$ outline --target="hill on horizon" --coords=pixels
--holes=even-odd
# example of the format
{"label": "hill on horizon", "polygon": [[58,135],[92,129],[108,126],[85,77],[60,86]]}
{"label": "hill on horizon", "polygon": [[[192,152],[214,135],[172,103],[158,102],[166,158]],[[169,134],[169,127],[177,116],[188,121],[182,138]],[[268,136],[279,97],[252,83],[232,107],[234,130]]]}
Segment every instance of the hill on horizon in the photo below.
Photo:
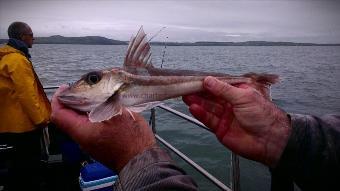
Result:
{"label": "hill on horizon", "polygon": [[99,36],[95,36],[75,37],[66,37],[58,35],[53,35],[55,36],[45,37],[36,37],[35,44],[79,44],[98,45],[125,45],[128,43],[124,41],[114,40]]}
{"label": "hill on horizon", "polygon": [[[150,42],[151,45],[160,46],[165,46],[163,45],[172,46],[340,46],[340,44],[327,44],[307,43],[285,42],[260,41],[256,41],[234,42],[226,42],[204,41],[200,41],[198,42]],[[129,41],[124,41],[109,39],[105,37],[97,36],[72,37],[66,37],[58,35],[54,35],[49,37],[35,37],[34,44],[72,44],[95,45],[127,45]],[[0,39],[0,44],[6,43],[8,39]]]}
{"label": "hill on horizon", "polygon": [[[54,36],[46,37],[35,37],[34,45],[35,44],[75,44],[94,45],[126,45],[129,44],[125,41],[114,40],[99,36],[95,36],[75,37],[66,37],[59,35],[52,35]],[[8,39],[0,39],[0,43],[6,43]]]}

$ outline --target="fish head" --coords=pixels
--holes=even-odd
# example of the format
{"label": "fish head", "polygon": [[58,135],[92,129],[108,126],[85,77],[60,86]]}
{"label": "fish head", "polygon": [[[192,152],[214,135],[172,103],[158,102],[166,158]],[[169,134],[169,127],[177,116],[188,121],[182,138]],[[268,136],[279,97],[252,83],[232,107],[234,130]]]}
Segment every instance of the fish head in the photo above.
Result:
{"label": "fish head", "polygon": [[103,103],[116,93],[119,89],[124,83],[124,79],[120,74],[119,69],[115,69],[111,70],[107,70],[97,71],[90,72],[82,76],[80,80],[71,85],[60,93],[58,96],[58,100],[65,105],[73,109],[85,112],[90,112],[99,105]]}

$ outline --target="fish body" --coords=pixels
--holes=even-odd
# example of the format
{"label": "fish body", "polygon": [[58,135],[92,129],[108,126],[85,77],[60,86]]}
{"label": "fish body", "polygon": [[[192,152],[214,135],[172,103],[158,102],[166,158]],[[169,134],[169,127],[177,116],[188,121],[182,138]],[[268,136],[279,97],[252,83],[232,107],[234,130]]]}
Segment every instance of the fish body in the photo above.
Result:
{"label": "fish body", "polygon": [[270,99],[268,87],[278,81],[278,76],[271,74],[262,74],[250,73],[240,76],[232,76],[227,74],[202,72],[187,70],[172,70],[155,68],[151,63],[151,56],[150,47],[142,27],[135,37],[131,38],[125,59],[123,68],[116,68],[105,70],[92,72],[85,74],[82,78],[59,94],[58,99],[64,104],[74,109],[85,112],[89,112],[89,117],[90,121],[95,122],[105,121],[117,115],[121,114],[123,109],[133,112],[140,112],[149,109],[158,105],[161,101],[181,96],[199,92],[203,90],[203,79],[207,76],[214,76],[221,80],[233,85],[244,83],[250,85],[256,89],[267,98]]}

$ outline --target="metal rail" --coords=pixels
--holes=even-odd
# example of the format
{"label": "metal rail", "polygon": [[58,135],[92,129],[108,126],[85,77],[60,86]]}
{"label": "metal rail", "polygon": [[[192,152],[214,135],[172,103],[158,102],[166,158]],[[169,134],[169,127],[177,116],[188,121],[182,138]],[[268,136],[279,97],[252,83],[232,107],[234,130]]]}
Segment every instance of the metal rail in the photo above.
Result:
{"label": "metal rail", "polygon": [[[233,191],[239,191],[240,189],[240,177],[239,160],[239,156],[232,152],[231,157],[231,168],[232,168],[230,172],[231,176],[230,184]],[[200,127],[210,132],[212,131],[208,128],[202,123],[194,118],[191,117],[185,114],[164,105],[160,105],[156,107],[158,107],[177,116],[182,118],[191,123],[195,124]],[[208,172],[209,175],[207,175],[205,169],[204,171],[200,171],[200,169],[196,168],[197,163],[195,163],[191,160],[186,160],[184,157],[180,156],[181,158],[198,171],[222,190],[232,190],[224,185],[224,187],[220,187],[220,183],[223,184],[219,181],[215,183],[216,178],[215,177],[211,178],[211,176]],[[177,154],[177,151],[174,147],[174,149],[167,147],[172,151]],[[155,124],[154,119],[152,123],[154,126]],[[152,111],[152,115],[154,115],[155,111]],[[152,127],[153,130],[156,127]],[[156,132],[156,129],[152,131]],[[183,155],[187,158],[183,153],[181,154]]]}
{"label": "metal rail", "polygon": [[229,191],[233,191],[225,185],[220,181],[204,169],[188,157],[174,147],[159,136],[160,135],[155,134],[156,139],[169,149],[179,156],[180,157],[186,162],[189,164],[199,172],[213,183],[222,190]]}
{"label": "metal rail", "polygon": [[163,105],[159,105],[158,107],[164,110],[174,114],[194,124],[210,132],[212,131],[208,128],[202,123],[194,118],[191,117],[185,114],[171,108],[167,106]]}
{"label": "metal rail", "polygon": [[239,158],[237,154],[232,153],[231,158],[231,168],[232,166],[231,173],[231,182],[230,180],[231,187],[233,191],[239,191],[240,189],[240,175],[239,162]]}
{"label": "metal rail", "polygon": [[[231,178],[230,182],[232,189],[231,189],[224,184],[192,160],[169,143],[160,137],[156,132],[156,125],[155,120],[156,116],[155,109],[151,109],[151,114],[149,123],[151,126],[157,140],[177,155],[190,165],[214,184],[219,188],[222,190],[229,191],[239,191],[240,189],[240,180],[239,159],[237,155],[233,153],[232,152],[231,161]],[[198,120],[176,110],[164,105],[160,105],[156,107],[158,107],[177,116],[181,117],[181,118],[202,128],[210,132],[211,132],[211,130]],[[46,90],[56,89],[60,87],[58,86],[48,86],[43,88]]]}
{"label": "metal rail", "polygon": [[55,89],[57,89],[59,88],[59,86],[47,86],[43,88],[46,90]]}

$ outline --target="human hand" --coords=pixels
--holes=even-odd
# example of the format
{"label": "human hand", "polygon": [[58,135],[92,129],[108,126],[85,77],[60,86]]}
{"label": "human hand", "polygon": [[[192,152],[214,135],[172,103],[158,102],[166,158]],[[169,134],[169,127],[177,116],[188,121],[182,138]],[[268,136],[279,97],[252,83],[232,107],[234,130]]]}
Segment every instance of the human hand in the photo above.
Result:
{"label": "human hand", "polygon": [[133,120],[129,113],[125,111],[119,116],[113,117],[112,119],[98,123],[94,123],[90,122],[86,114],[78,113],[75,111],[67,108],[58,101],[57,97],[60,92],[68,86],[61,86],[53,96],[51,105],[52,107],[52,111],[51,118],[54,123],[80,145],[82,149],[89,153],[93,158],[101,162],[111,168],[119,172],[128,162],[130,159],[155,145],[155,139],[151,130],[143,117],[138,114],[134,114],[135,121]]}
{"label": "human hand", "polygon": [[221,143],[234,152],[244,157],[261,162],[269,166],[274,167],[278,161],[287,143],[291,130],[290,121],[286,113],[279,109],[271,102],[263,97],[261,94],[251,87],[245,84],[235,87],[211,77],[206,77],[203,84],[206,91],[202,94],[184,96],[183,100],[189,107],[190,113],[213,131]]}

